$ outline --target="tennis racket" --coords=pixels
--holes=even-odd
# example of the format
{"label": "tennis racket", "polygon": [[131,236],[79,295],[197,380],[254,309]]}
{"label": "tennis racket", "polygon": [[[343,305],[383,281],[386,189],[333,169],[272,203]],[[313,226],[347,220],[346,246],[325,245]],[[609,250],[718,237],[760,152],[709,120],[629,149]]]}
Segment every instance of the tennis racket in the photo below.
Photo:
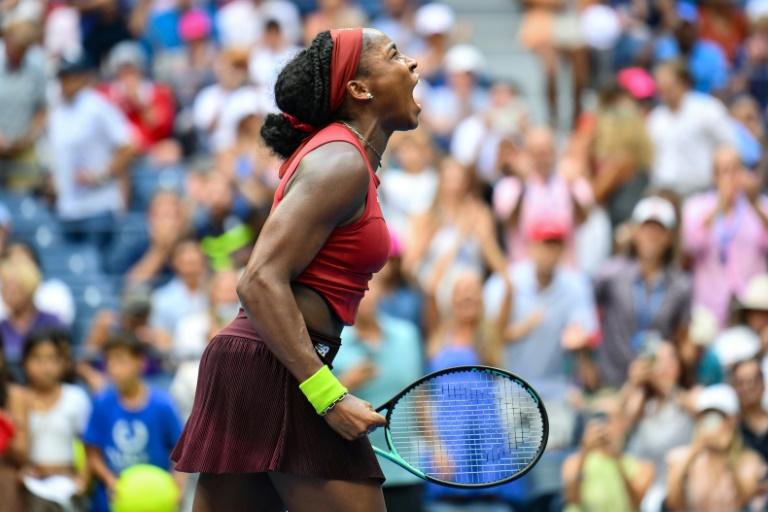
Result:
{"label": "tennis racket", "polygon": [[522,379],[506,371],[486,366],[457,366],[434,372],[419,379],[376,410],[387,419],[384,435],[388,450],[374,446],[375,452],[425,480],[447,486],[463,488],[480,488],[498,485],[520,478],[536,464],[545,449],[548,437],[548,421],[546,411],[537,393]]}

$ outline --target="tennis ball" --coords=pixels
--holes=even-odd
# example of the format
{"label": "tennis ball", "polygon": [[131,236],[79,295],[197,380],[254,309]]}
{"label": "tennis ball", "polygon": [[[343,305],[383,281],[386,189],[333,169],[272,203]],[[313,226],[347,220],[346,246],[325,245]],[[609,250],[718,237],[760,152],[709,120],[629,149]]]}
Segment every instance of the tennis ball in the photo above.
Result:
{"label": "tennis ball", "polygon": [[115,488],[115,496],[112,506],[112,512],[175,512],[177,508],[179,490],[171,475],[167,471],[152,465],[142,464],[129,467],[121,473]]}

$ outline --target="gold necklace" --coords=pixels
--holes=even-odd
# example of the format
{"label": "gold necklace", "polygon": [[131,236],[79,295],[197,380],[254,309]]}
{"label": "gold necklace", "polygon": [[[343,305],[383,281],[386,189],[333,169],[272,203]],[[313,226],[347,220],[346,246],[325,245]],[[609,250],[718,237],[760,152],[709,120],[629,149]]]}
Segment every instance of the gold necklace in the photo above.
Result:
{"label": "gold necklace", "polygon": [[348,123],[344,121],[340,121],[341,125],[342,124],[355,134],[362,143],[369,148],[374,152],[378,159],[378,163],[377,168],[381,166],[382,156],[379,152],[358,130]]}

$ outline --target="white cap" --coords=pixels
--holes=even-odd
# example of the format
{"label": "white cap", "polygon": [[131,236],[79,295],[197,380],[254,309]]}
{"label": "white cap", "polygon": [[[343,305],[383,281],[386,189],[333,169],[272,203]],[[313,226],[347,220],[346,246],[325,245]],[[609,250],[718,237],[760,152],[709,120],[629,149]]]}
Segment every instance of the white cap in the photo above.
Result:
{"label": "white cap", "polygon": [[454,12],[449,6],[439,3],[430,3],[421,7],[416,11],[415,16],[414,25],[417,32],[422,36],[427,36],[437,34],[445,34],[451,31],[455,22],[455,16]]}
{"label": "white cap", "polygon": [[113,75],[117,73],[123,65],[131,65],[136,67],[145,72],[146,62],[146,57],[143,50],[139,44],[133,41],[123,41],[115,46],[110,52],[107,63],[107,70],[109,74]]}
{"label": "white cap", "polygon": [[716,410],[721,412],[728,416],[733,416],[737,414],[739,410],[739,405],[738,398],[732,387],[726,384],[716,384],[702,389],[698,394],[696,398],[696,408],[697,412],[703,412],[707,410]]}
{"label": "white cap", "polygon": [[670,201],[658,196],[653,196],[642,199],[635,207],[632,214],[632,219],[635,223],[640,224],[650,221],[656,221],[667,229],[673,229],[677,224],[677,218],[674,207]]}
{"label": "white cap", "polygon": [[761,346],[761,341],[758,335],[748,328],[744,326],[736,326],[725,330],[717,336],[712,345],[714,353],[722,366],[727,367],[739,362],[755,357],[759,353]]}
{"label": "white cap", "polygon": [[739,304],[742,309],[747,309],[764,311],[768,311],[768,274],[760,274],[750,279],[744,291],[739,297]]}
{"label": "white cap", "polygon": [[450,73],[461,73],[465,72],[476,73],[481,72],[485,65],[485,59],[482,53],[473,45],[462,44],[451,47],[446,54],[444,62],[446,71]]}
{"label": "white cap", "polygon": [[586,42],[589,46],[599,50],[607,50],[613,47],[618,38],[621,33],[621,26],[619,17],[614,9],[605,5],[598,4],[587,7],[582,13],[580,19],[580,26]]}

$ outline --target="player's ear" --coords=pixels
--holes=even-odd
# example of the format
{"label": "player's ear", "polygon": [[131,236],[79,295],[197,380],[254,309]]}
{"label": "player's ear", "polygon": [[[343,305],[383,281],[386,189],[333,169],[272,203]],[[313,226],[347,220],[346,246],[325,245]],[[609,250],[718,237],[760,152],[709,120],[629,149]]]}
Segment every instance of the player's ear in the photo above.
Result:
{"label": "player's ear", "polygon": [[367,85],[361,80],[351,80],[347,85],[347,92],[349,96],[358,101],[369,101],[374,98]]}

